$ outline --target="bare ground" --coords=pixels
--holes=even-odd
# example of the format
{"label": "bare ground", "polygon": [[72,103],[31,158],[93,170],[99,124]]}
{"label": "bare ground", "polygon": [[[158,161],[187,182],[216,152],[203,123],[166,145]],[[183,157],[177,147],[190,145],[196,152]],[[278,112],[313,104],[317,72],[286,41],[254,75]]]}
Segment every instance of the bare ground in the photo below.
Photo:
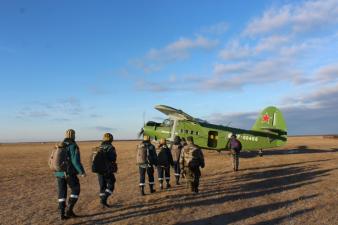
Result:
{"label": "bare ground", "polygon": [[[119,170],[117,177],[116,189],[109,201],[114,207],[107,209],[101,209],[99,204],[98,191],[98,184],[96,175],[90,172],[89,157],[92,147],[98,144],[94,142],[80,142],[82,161],[89,176],[80,179],[81,185],[80,199],[74,211],[82,217],[68,220],[64,224],[200,224],[333,224],[338,224],[338,139],[318,137],[291,137],[285,147],[277,149],[266,150],[264,157],[259,157],[254,153],[243,153],[240,160],[240,171],[236,173],[231,171],[230,159],[226,153],[219,153],[212,151],[205,151],[206,165],[202,172],[200,194],[192,195],[184,184],[176,187],[172,181],[173,188],[169,191],[158,191],[154,194],[148,194],[143,197],[139,195],[138,183],[138,169],[135,163],[135,151],[137,142],[114,142],[118,155]],[[63,224],[58,220],[57,207],[56,181],[47,165],[47,159],[54,143],[36,144],[0,144],[0,224]]]}

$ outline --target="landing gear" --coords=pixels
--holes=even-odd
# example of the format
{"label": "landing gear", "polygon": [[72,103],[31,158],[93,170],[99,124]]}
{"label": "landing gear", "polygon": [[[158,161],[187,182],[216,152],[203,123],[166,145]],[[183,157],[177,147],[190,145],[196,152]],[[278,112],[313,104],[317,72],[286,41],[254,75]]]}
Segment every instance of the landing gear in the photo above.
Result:
{"label": "landing gear", "polygon": [[263,155],[263,150],[261,148],[258,152],[258,154],[261,158]]}

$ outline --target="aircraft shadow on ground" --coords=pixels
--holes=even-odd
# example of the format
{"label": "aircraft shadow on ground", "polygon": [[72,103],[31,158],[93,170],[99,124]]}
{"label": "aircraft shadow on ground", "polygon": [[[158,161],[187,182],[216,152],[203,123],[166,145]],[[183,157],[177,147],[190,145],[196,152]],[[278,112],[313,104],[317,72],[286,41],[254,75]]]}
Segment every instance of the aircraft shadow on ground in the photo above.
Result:
{"label": "aircraft shadow on ground", "polygon": [[[176,223],[182,225],[196,225],[213,224],[217,224],[222,225],[237,222],[257,215],[262,214],[283,208],[288,206],[300,200],[298,198],[290,200],[274,203],[257,206],[246,208],[241,210],[220,215],[213,216],[205,219],[201,219],[182,223]],[[276,224],[283,221],[284,219],[288,219],[308,212],[314,210],[314,208],[309,208],[307,209],[302,209],[291,213],[268,221],[264,221],[256,224]],[[315,197],[318,195],[311,195],[307,196],[301,196],[302,200],[310,199]]]}
{"label": "aircraft shadow on ground", "polygon": [[[80,221],[73,224],[107,224],[138,217],[150,216],[172,210],[178,210],[186,208],[221,205],[229,201],[246,200],[253,200],[259,197],[275,194],[303,187],[312,184],[320,182],[322,178],[329,175],[331,171],[337,169],[320,169],[318,161],[308,161],[314,163],[311,165],[302,165],[301,163],[283,164],[279,167],[265,168],[269,170],[262,171],[254,168],[247,172],[243,172],[232,174],[215,173],[210,177],[204,177],[201,182],[201,193],[194,195],[182,192],[166,196],[161,196],[149,202],[138,202],[132,205],[115,209],[110,209],[104,212],[93,214],[91,218],[86,216],[89,220]],[[283,201],[241,209],[237,211],[214,216],[196,221],[190,221],[180,224],[226,224],[283,208],[296,202],[317,197],[317,195],[301,195],[295,199]],[[313,208],[308,208],[290,212],[277,218],[258,224],[275,224],[287,218],[291,218],[308,212],[313,210]]]}
{"label": "aircraft shadow on ground", "polygon": [[334,159],[329,158],[331,159],[325,159],[315,160],[305,161],[290,163],[275,165],[264,166],[256,167],[252,167],[244,169],[240,169],[240,171],[249,171],[263,169],[267,169],[286,167],[298,165],[301,165],[311,163],[316,163],[330,161]]}
{"label": "aircraft shadow on ground", "polygon": [[[310,154],[327,153],[331,153],[338,152],[338,149],[332,148],[331,149],[331,150],[311,149],[307,148],[307,146],[298,146],[298,148],[290,149],[278,149],[264,150],[263,155],[263,157],[266,156],[280,155],[295,154]],[[258,157],[258,151],[243,151],[240,153],[240,157],[243,158],[249,158]]]}

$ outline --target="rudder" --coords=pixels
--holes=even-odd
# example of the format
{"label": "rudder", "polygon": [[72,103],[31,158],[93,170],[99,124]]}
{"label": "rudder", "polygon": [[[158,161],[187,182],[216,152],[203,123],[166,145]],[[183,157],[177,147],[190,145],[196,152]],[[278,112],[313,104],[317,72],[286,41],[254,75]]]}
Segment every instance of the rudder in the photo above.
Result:
{"label": "rudder", "polygon": [[267,132],[279,135],[280,136],[284,136],[286,139],[287,133],[287,127],[282,112],[277,108],[273,106],[269,106],[262,111],[252,128],[252,130],[259,131]]}

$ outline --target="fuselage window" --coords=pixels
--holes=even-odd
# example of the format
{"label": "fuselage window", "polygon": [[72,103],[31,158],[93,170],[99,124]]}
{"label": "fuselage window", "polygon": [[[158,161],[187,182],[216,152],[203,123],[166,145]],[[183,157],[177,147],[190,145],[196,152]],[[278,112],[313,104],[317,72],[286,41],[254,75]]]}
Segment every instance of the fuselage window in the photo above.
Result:
{"label": "fuselage window", "polygon": [[190,131],[190,134],[193,135],[195,133],[192,131]]}
{"label": "fuselage window", "polygon": [[185,130],[185,133],[188,134],[190,132],[187,130]]}
{"label": "fuselage window", "polygon": [[196,135],[199,135],[199,133],[200,132],[196,131]]}

